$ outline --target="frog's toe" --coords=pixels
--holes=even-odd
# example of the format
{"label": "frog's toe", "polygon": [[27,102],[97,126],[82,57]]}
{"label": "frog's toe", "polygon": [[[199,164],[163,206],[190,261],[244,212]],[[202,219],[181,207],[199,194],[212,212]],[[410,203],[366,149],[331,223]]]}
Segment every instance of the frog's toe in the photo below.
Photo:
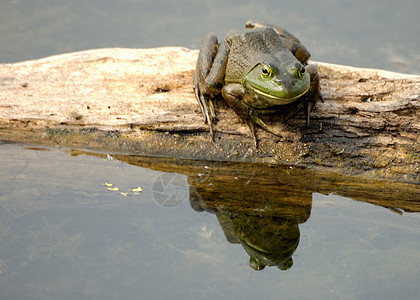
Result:
{"label": "frog's toe", "polygon": [[262,127],[263,129],[272,134],[276,136],[281,138],[283,137],[282,134],[281,134],[270,127],[266,125],[266,127]]}
{"label": "frog's toe", "polygon": [[323,104],[324,102],[324,98],[320,92],[319,90],[318,100],[320,100]]}
{"label": "frog's toe", "polygon": [[254,142],[254,147],[257,148],[258,148],[258,140],[255,129],[255,125],[253,121],[251,120],[246,120],[246,124],[247,124]]}
{"label": "frog's toe", "polygon": [[253,118],[254,122],[260,126],[261,128],[270,133],[276,136],[281,137],[282,137],[282,134],[281,134],[275,130],[271,127],[269,126],[259,118]]}
{"label": "frog's toe", "polygon": [[311,127],[309,126],[310,124],[310,113],[314,105],[314,103],[312,102],[308,102],[306,105],[305,113],[306,119],[306,127]]}
{"label": "frog's toe", "polygon": [[214,124],[216,124],[218,120],[216,116],[214,105],[214,103],[210,98],[208,101],[209,115],[211,119],[210,122]]}
{"label": "frog's toe", "polygon": [[212,100],[208,100],[201,94],[200,93],[198,97],[204,120],[204,124],[208,124],[209,128],[210,136],[213,142],[215,141],[215,133],[213,127],[214,123],[215,125],[217,120],[215,113],[214,106]]}
{"label": "frog's toe", "polygon": [[215,142],[215,133],[213,129],[213,126],[210,122],[209,127],[209,134],[212,141]]}
{"label": "frog's toe", "polygon": [[195,91],[196,97],[199,103],[202,114],[204,118],[204,123],[207,124],[212,125],[210,124],[215,123],[216,117],[215,115],[214,106],[212,101],[205,98],[201,92],[197,89]]}

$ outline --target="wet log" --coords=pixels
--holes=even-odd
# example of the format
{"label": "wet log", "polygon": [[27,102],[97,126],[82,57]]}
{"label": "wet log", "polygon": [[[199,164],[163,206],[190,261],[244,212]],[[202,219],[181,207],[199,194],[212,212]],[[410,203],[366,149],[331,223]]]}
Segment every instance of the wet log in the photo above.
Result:
{"label": "wet log", "polygon": [[317,105],[312,114],[310,127],[306,128],[303,112],[286,122],[278,118],[266,117],[266,121],[284,135],[280,139],[258,129],[261,144],[256,150],[247,128],[236,116],[223,100],[218,101],[216,109],[219,121],[216,127],[216,142],[211,141],[198,104],[194,97],[192,81],[198,51],[173,47],[151,49],[99,49],[60,55],[32,61],[0,65],[0,140],[88,149],[105,152],[219,161],[251,161],[272,164],[292,164],[347,174],[389,178],[418,183],[420,174],[420,146],[419,142],[420,122],[420,76],[394,73],[380,70],[358,68],[315,62],[319,69],[322,93],[326,101]]}

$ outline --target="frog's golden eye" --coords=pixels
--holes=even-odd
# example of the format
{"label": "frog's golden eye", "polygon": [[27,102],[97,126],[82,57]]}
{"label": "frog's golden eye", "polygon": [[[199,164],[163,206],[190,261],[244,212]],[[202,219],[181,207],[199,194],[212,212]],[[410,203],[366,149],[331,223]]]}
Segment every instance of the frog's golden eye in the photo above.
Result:
{"label": "frog's golden eye", "polygon": [[290,72],[296,76],[298,78],[303,78],[306,72],[306,70],[304,66],[300,63],[298,62],[294,62],[290,67]]}
{"label": "frog's golden eye", "polygon": [[298,68],[298,73],[299,77],[303,77],[304,73],[305,75],[306,70],[304,66],[300,66],[302,67],[299,69]]}
{"label": "frog's golden eye", "polygon": [[265,65],[264,64],[261,70],[262,76],[265,78],[269,77],[271,75],[272,71],[273,70],[269,67],[271,66]]}

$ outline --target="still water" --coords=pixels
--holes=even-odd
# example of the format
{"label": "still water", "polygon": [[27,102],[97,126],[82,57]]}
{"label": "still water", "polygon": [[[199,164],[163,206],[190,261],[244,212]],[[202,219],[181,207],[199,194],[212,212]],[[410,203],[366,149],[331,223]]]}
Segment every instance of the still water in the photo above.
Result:
{"label": "still water", "polygon": [[[402,209],[378,206],[323,192],[322,179],[311,178],[309,184],[292,179],[305,171],[287,169],[272,178],[270,168],[264,168],[262,173],[241,170],[247,164],[234,164],[237,176],[215,176],[219,167],[204,163],[188,176],[170,172],[170,165],[148,159],[139,167],[134,156],[117,159],[115,155],[88,153],[82,151],[30,147],[16,144],[0,143],[0,299],[417,299],[420,294],[420,225],[419,204],[420,188],[412,185],[405,199],[395,199]],[[286,183],[290,179],[302,188],[296,188]],[[337,191],[343,186],[336,180]],[[351,188],[349,183],[343,191]]]}
{"label": "still water", "polygon": [[[76,150],[46,149],[14,144],[0,143],[0,299],[402,299],[418,299],[420,295],[420,193],[418,185],[406,186],[393,196],[394,187],[384,182],[382,195],[369,184],[362,186],[329,178],[308,178],[299,170],[255,170],[243,164],[232,164],[233,175],[219,166],[204,163],[189,170],[151,159],[137,163],[138,158],[80,152]],[[242,1],[101,0],[77,1],[55,0],[0,0],[0,63],[13,62],[86,49],[109,47],[145,48],[163,46],[181,46],[197,49],[205,33],[215,31],[221,39],[229,29],[242,27],[246,20],[253,19],[283,26],[298,36],[311,52],[313,60],[420,74],[419,0],[289,1]]]}
{"label": "still water", "polygon": [[284,27],[296,35],[310,51],[314,60],[363,67],[371,67],[409,73],[420,74],[420,47],[419,22],[420,0],[351,0],[300,0],[288,1],[266,0],[257,1],[245,0],[184,1],[162,0],[83,0],[70,1],[64,0],[0,0],[0,62],[12,62],[43,57],[68,52],[95,48],[112,47],[146,48],[161,46],[182,46],[195,49],[200,47],[201,39],[209,32],[216,32],[221,39],[230,29],[243,27],[248,19],[271,23]]}

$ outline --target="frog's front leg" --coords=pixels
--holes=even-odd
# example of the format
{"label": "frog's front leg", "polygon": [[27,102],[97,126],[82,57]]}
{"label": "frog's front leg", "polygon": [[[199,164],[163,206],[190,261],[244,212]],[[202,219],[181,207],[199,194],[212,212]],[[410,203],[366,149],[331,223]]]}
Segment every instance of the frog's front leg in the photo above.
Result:
{"label": "frog's front leg", "polygon": [[218,42],[216,34],[210,32],[203,40],[197,61],[194,77],[194,87],[195,95],[200,105],[201,110],[203,114],[205,123],[209,124],[210,134],[214,141],[214,136],[213,125],[216,121],[216,117],[212,100],[216,96],[220,95],[224,80],[229,47],[224,40],[220,45]]}
{"label": "frog's front leg", "polygon": [[305,97],[304,102],[305,113],[306,119],[306,126],[309,127],[310,117],[310,113],[312,109],[320,99],[321,102],[325,102],[320,91],[320,85],[319,74],[315,65],[310,64],[306,67],[306,71],[310,74],[310,87],[308,91],[304,96]]}
{"label": "frog's front leg", "polygon": [[257,124],[265,130],[277,136],[281,137],[281,135],[274,130],[263,122],[260,118],[256,110],[246,104],[246,97],[254,97],[246,91],[244,87],[240,84],[230,84],[223,87],[222,91],[222,95],[229,105],[242,120],[245,121],[249,128],[252,136],[254,140],[254,144],[257,149],[258,145],[258,140],[255,129],[255,124]]}
{"label": "frog's front leg", "polygon": [[310,113],[312,109],[318,101],[324,102],[323,98],[320,92],[319,74],[315,65],[310,64],[306,66],[306,70],[310,75],[310,86],[308,92],[300,98],[300,100],[296,106],[294,110],[293,110],[286,116],[284,120],[287,121],[295,115],[304,108],[304,111],[306,119],[306,126],[309,127],[310,117]]}

